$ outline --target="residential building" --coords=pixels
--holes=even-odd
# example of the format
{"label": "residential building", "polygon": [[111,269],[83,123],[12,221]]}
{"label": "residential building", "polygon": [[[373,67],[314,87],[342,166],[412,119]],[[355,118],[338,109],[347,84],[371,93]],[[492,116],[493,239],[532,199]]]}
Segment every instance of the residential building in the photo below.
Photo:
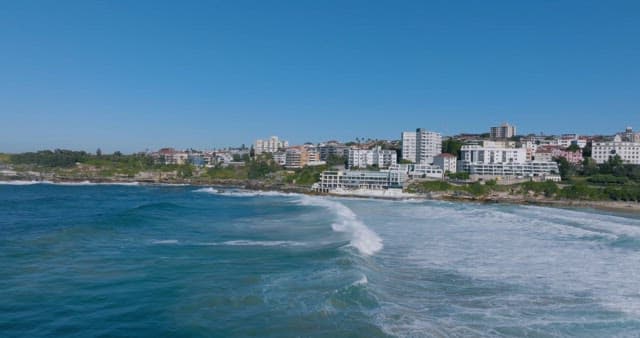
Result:
{"label": "residential building", "polygon": [[389,171],[363,171],[341,170],[339,171],[325,171],[321,173],[320,181],[314,185],[314,189],[318,191],[327,192],[338,190],[350,190],[363,189],[378,190],[392,188],[398,188],[402,187],[401,177],[392,175]]}
{"label": "residential building", "polygon": [[348,152],[349,148],[345,145],[336,141],[327,141],[329,142],[319,144],[317,147],[320,155],[320,160],[326,161],[330,156],[346,157]]}
{"label": "residential building", "polygon": [[275,153],[273,153],[273,160],[278,164],[282,166],[285,166],[286,164],[286,151],[279,151]]}
{"label": "residential building", "polygon": [[395,150],[383,150],[379,146],[372,149],[358,149],[356,148],[348,150],[348,156],[347,160],[349,168],[365,168],[369,166],[376,166],[379,168],[385,168],[397,164],[397,154]]}
{"label": "residential building", "polygon": [[442,153],[435,156],[434,159],[433,164],[441,168],[445,172],[455,173],[457,170],[457,159],[454,155],[447,153]]}
{"label": "residential building", "polygon": [[425,179],[423,178],[441,179],[443,178],[444,172],[442,168],[435,165],[423,164],[396,164],[398,165],[391,166],[388,170],[393,177],[397,177],[396,181],[404,183],[407,179]]}
{"label": "residential building", "polygon": [[473,176],[480,176],[484,178],[489,177],[493,178],[510,177],[543,177],[546,175],[550,176],[555,181],[555,176],[560,172],[556,162],[542,162],[534,161],[520,163],[514,162],[490,163],[474,162],[476,163],[463,162],[461,169]]}
{"label": "residential building", "polygon": [[516,135],[516,127],[507,123],[503,123],[502,125],[490,128],[490,137],[493,139],[508,139]]}
{"label": "residential building", "polygon": [[301,168],[306,166],[321,165],[325,164],[327,162],[320,161],[318,153],[314,149],[310,149],[306,147],[302,146],[294,146],[286,149],[285,156],[285,162],[284,166],[287,168]]}
{"label": "residential building", "polygon": [[414,132],[404,132],[401,134],[402,138],[402,159],[421,164],[429,164],[433,163],[433,157],[441,153],[442,149],[442,138],[441,134],[423,129],[424,128],[419,128]]}
{"label": "residential building", "polygon": [[274,153],[282,149],[287,148],[289,144],[288,141],[280,140],[277,136],[273,136],[268,139],[259,139],[255,141],[254,151],[256,155],[264,153]]}
{"label": "residential building", "polygon": [[624,132],[619,134],[624,142],[629,142],[640,143],[640,133],[634,133],[632,127],[627,127]]}
{"label": "residential building", "polygon": [[505,163],[509,162],[518,163],[526,162],[527,152],[525,148],[516,148],[506,147],[502,144],[494,142],[486,141],[473,144],[466,144],[461,147],[461,161],[471,163]]}
{"label": "residential building", "polygon": [[574,164],[578,164],[582,163],[583,159],[582,151],[580,150],[571,151],[557,146],[542,146],[537,148],[537,150],[534,156],[534,161],[552,161],[556,158],[564,157],[567,161]]}
{"label": "residential building", "polygon": [[401,133],[402,145],[402,159],[405,160],[410,161],[414,163],[416,162],[416,132],[405,131]]}
{"label": "residential building", "polygon": [[640,164],[640,142],[624,142],[618,134],[613,141],[601,142],[592,142],[592,157],[596,163],[603,163],[609,160],[610,157],[619,156],[624,163],[631,164]]}

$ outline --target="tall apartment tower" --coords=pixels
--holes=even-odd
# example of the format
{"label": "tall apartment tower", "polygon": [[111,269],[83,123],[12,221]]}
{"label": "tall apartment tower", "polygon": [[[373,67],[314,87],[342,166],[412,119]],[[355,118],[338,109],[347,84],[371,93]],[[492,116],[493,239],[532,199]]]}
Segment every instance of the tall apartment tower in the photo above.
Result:
{"label": "tall apartment tower", "polygon": [[273,136],[268,139],[259,139],[255,141],[255,146],[254,150],[256,155],[264,153],[273,153],[277,152],[281,149],[287,148],[289,144],[288,141],[280,140],[277,136]]}
{"label": "tall apartment tower", "polygon": [[414,163],[416,162],[416,132],[410,132],[406,131],[401,133],[402,145],[402,160],[408,160]]}
{"label": "tall apartment tower", "polygon": [[502,125],[490,128],[490,137],[493,139],[507,139],[512,137],[516,135],[516,127],[507,123],[503,123]]}
{"label": "tall apartment tower", "polygon": [[441,134],[435,132],[427,131],[423,128],[419,128],[414,132],[402,132],[402,159],[409,160],[418,164],[432,164],[435,156],[441,153],[442,147],[442,138]]}

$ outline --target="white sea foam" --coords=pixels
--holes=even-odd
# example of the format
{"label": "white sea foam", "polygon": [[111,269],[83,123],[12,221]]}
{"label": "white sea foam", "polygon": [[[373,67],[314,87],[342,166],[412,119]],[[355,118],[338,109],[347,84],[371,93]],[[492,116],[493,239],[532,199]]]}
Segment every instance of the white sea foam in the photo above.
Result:
{"label": "white sea foam", "polygon": [[[38,181],[32,180],[34,181],[18,180],[14,180],[10,181],[0,181],[0,185],[26,185],[41,184],[46,182],[40,181]],[[50,183],[51,182],[47,182],[46,183]]]}
{"label": "white sea foam", "polygon": [[[371,219],[387,226],[378,228],[390,243],[402,243],[408,251],[392,258],[398,260],[392,264],[404,264],[416,271],[435,269],[452,270],[479,283],[493,283],[492,281],[525,287],[528,292],[538,294],[553,304],[555,299],[566,297],[587,302],[591,301],[603,307],[635,316],[640,316],[640,294],[638,290],[640,275],[637,268],[640,261],[640,251],[633,241],[639,237],[640,223],[638,219],[578,211],[539,207],[473,205],[438,205],[429,203],[422,205],[403,205],[374,212]],[[515,294],[510,296],[510,301],[526,303],[530,302],[528,295]],[[631,237],[629,246],[611,245],[611,240]],[[496,307],[495,321],[514,305],[507,305],[503,308]],[[503,301],[500,295],[494,303]],[[560,302],[554,306],[565,306]]]}
{"label": "white sea foam", "polygon": [[342,232],[349,233],[351,237],[350,245],[356,248],[361,253],[367,255],[371,255],[377,252],[383,248],[382,239],[372,230],[367,227],[364,223],[360,221],[355,213],[350,209],[339,202],[325,198],[300,195],[300,204],[318,206],[326,208],[330,210],[336,214],[337,219],[332,225],[332,229],[337,232]]}
{"label": "white sea foam", "polygon": [[207,193],[235,197],[249,197],[272,196],[296,196],[299,194],[291,193],[287,193],[275,191],[258,191],[236,189],[228,190],[222,190],[210,187],[205,188],[201,188],[194,191],[195,192]]}
{"label": "white sea foam", "polygon": [[199,243],[196,245],[211,246],[264,246],[268,247],[273,246],[305,246],[306,243],[294,241],[268,241],[246,240],[230,240],[232,241],[216,242],[207,242]]}
{"label": "white sea foam", "polygon": [[175,239],[168,239],[166,240],[152,240],[151,243],[154,244],[177,244],[179,241]]}
{"label": "white sea foam", "polygon": [[351,285],[354,286],[364,285],[368,284],[368,280],[366,275],[362,275],[362,277],[358,280],[352,283]]}
{"label": "white sea foam", "polygon": [[215,194],[219,193],[219,190],[216,189],[211,187],[208,187],[204,188],[200,188],[194,191],[194,192],[205,193]]}
{"label": "white sea foam", "polygon": [[244,240],[234,240],[222,242],[223,245],[238,246],[304,246],[305,243],[293,241],[266,241]]}
{"label": "white sea foam", "polygon": [[86,180],[85,181],[71,182],[44,182],[47,184],[51,184],[65,186],[88,186],[105,185],[109,185],[132,186],[136,186],[140,184],[139,182],[93,182]]}

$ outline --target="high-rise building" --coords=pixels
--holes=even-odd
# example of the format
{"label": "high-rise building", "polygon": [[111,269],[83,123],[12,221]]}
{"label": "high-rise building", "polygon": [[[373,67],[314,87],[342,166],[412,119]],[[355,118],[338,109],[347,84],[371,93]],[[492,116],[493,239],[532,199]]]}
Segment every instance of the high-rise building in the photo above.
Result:
{"label": "high-rise building", "polygon": [[442,149],[442,137],[439,133],[428,131],[422,128],[418,128],[415,132],[402,132],[402,159],[411,161],[418,164],[432,164],[434,156],[440,154]]}
{"label": "high-rise building", "polygon": [[493,139],[507,139],[512,137],[516,135],[516,127],[507,123],[503,123],[502,125],[490,128],[490,137]]}
{"label": "high-rise building", "polygon": [[402,145],[402,159],[410,161],[414,163],[416,162],[416,132],[411,132],[407,131],[401,133]]}
{"label": "high-rise building", "polygon": [[255,141],[255,146],[254,150],[256,155],[264,153],[273,153],[277,152],[282,149],[287,148],[289,144],[288,141],[280,140],[277,136],[273,136],[268,139],[259,139]]}

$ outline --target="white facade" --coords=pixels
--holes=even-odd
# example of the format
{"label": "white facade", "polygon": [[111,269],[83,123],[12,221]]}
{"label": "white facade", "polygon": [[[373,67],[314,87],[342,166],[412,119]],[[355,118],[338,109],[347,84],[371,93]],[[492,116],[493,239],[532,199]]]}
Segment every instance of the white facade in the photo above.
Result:
{"label": "white facade", "polygon": [[407,132],[401,132],[402,146],[402,159],[410,161],[414,163],[416,162],[416,132]]}
{"label": "white facade", "polygon": [[442,149],[442,138],[441,134],[435,132],[427,131],[423,128],[419,128],[414,132],[402,132],[402,159],[410,161],[414,163],[427,164],[433,163],[434,156],[440,154]]}
{"label": "white facade", "polygon": [[389,172],[392,177],[398,177],[398,182],[403,182],[409,179],[429,178],[442,179],[445,172],[439,167],[434,165],[424,164],[399,164],[389,168]]}
{"label": "white facade", "polygon": [[603,163],[609,160],[609,158],[618,155],[624,163],[631,164],[640,164],[640,143],[632,142],[617,142],[594,142],[592,145],[592,158],[598,163]]}
{"label": "white facade", "polygon": [[268,139],[259,139],[255,141],[255,145],[254,150],[256,155],[264,153],[273,153],[277,152],[282,149],[287,148],[289,144],[288,141],[280,140],[277,136],[273,136]]}
{"label": "white facade", "polygon": [[499,147],[493,144],[487,145],[470,144],[461,146],[461,161],[471,163],[522,163],[526,161],[527,157],[527,150],[524,148],[513,148]]}
{"label": "white facade", "polygon": [[427,131],[421,128],[416,131],[416,164],[429,164],[433,163],[433,158],[442,152],[442,138],[441,134],[434,132]]}
{"label": "white facade", "polygon": [[346,171],[325,171],[321,173],[320,180],[315,188],[320,191],[327,192],[339,189],[347,190],[366,189],[380,190],[384,189],[401,187],[402,183],[401,178],[395,175],[391,175],[389,171],[354,171],[348,170]]}
{"label": "white facade", "polygon": [[280,151],[273,154],[273,158],[276,163],[282,166],[286,165],[286,152]]}
{"label": "white facade", "polygon": [[503,123],[502,125],[495,127],[491,127],[490,130],[490,137],[493,139],[505,139],[510,138],[516,135],[516,127],[507,123]]}
{"label": "white facade", "polygon": [[510,177],[514,176],[518,177],[535,177],[559,173],[559,169],[556,162],[542,162],[532,161],[534,162],[516,163],[505,162],[501,163],[463,163],[462,168],[460,168],[471,175],[498,177]]}
{"label": "white facade", "polygon": [[397,164],[397,154],[395,150],[384,150],[379,147],[372,149],[349,149],[348,154],[348,167],[351,168],[355,167],[364,168],[368,166],[376,166],[380,168],[385,168]]}
{"label": "white facade", "polygon": [[445,172],[456,173],[457,169],[457,159],[454,155],[445,153],[438,155],[434,157],[434,161],[433,163],[434,165],[439,167]]}

